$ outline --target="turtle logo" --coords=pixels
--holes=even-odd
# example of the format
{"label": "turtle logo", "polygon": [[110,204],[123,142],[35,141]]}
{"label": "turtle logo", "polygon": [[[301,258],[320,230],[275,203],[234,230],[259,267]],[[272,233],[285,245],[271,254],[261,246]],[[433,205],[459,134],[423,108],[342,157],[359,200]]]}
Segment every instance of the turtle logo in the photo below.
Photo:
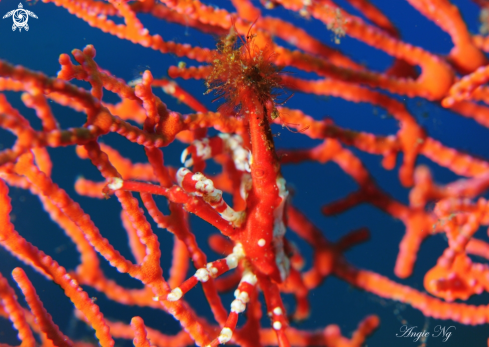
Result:
{"label": "turtle logo", "polygon": [[13,10],[4,15],[3,18],[4,19],[11,16],[13,17],[13,23],[12,30],[15,31],[17,27],[18,29],[19,27],[19,32],[21,32],[22,28],[28,31],[29,27],[27,23],[28,21],[28,17],[30,16],[37,19],[38,18],[33,12],[23,9],[23,4],[19,2],[18,9]]}

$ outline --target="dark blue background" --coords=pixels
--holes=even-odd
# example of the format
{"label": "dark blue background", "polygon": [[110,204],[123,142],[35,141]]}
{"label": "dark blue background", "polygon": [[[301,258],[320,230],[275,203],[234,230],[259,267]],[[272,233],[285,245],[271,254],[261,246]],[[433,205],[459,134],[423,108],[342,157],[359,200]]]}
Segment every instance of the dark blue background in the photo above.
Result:
{"label": "dark blue background", "polygon": [[[96,60],[99,66],[126,80],[133,80],[147,68],[157,77],[166,76],[168,66],[186,60],[147,49],[104,33],[52,4],[22,2],[24,6],[35,13],[39,19],[29,18],[30,31],[11,31],[12,19],[0,19],[0,58],[54,76],[59,69],[58,55],[92,43],[97,50]],[[319,226],[330,240],[335,240],[353,229],[365,226],[370,229],[372,236],[369,242],[356,247],[347,254],[349,261],[358,267],[369,269],[394,279],[393,269],[404,227],[402,223],[370,206],[363,205],[339,216],[325,218],[319,210],[322,205],[340,198],[355,190],[355,183],[333,163],[322,166],[313,164],[283,167],[284,176],[295,192],[292,202]],[[328,324],[339,324],[343,334],[348,336],[366,315],[375,313],[381,317],[381,326],[367,342],[367,346],[419,346],[420,342],[395,337],[403,323],[421,328],[427,324],[430,331],[438,324],[457,326],[451,337],[445,344],[438,338],[429,338],[427,346],[485,346],[489,333],[485,326],[469,327],[448,321],[428,320],[418,311],[408,306],[359,291],[334,278],[329,278],[322,286],[310,293],[312,312],[309,320],[296,326],[309,329],[322,329]],[[53,180],[66,190],[90,215],[105,237],[126,256],[130,256],[119,216],[120,207],[115,199],[96,200],[78,196],[73,189],[75,178],[81,176],[100,181],[100,176],[89,162],[78,159],[71,147],[50,149],[54,164]],[[27,192],[11,188],[15,227],[24,237],[71,270],[78,262],[74,245],[48,217],[38,200]],[[432,137],[449,146],[488,158],[487,137],[488,131],[471,120],[460,117],[424,100],[399,98],[406,101],[409,110]],[[300,109],[317,119],[331,117],[339,126],[381,134],[393,134],[398,130],[396,122],[381,109],[375,109],[367,104],[353,104],[340,99],[311,96],[296,93],[286,106]],[[372,0],[400,29],[403,40],[438,54],[447,54],[452,46],[449,36],[402,0]],[[353,39],[342,38],[340,46],[333,43],[333,34],[317,21],[304,19],[287,11],[278,9],[263,13],[285,18],[304,28],[327,44],[339,49],[375,70],[385,70],[392,62],[392,58]],[[93,333],[73,317],[71,304],[59,288],[22,265],[33,281],[44,304],[62,330],[72,338],[93,340]],[[105,300],[103,295],[87,288],[90,296],[95,296],[106,318],[128,322],[133,315],[141,315],[149,326],[167,333],[175,333],[180,327],[169,315],[149,309],[129,308]],[[216,38],[180,26],[168,24],[141,14],[141,19],[152,34],[160,33],[165,39],[213,48]],[[395,279],[423,291],[423,276],[434,264],[447,244],[442,235],[431,237],[422,245],[413,275],[407,280]],[[363,154],[353,149],[372,173],[380,186],[406,204],[408,191],[402,188],[397,179],[397,170],[385,171],[380,166],[381,157]],[[280,134],[276,139],[278,148],[309,148],[318,142],[277,127],[273,131]],[[145,161],[143,149],[116,135],[108,135],[102,141],[120,149],[122,154],[136,161]],[[52,108],[62,127],[79,126],[85,121],[85,116],[51,103]],[[472,2],[456,1],[472,33],[478,32],[478,9]],[[193,217],[192,226],[201,246],[212,261],[220,257],[206,247],[206,239],[213,230]],[[162,264],[166,273],[170,265],[172,237],[160,228],[157,232],[163,249]],[[212,319],[200,288],[195,288],[186,297],[196,310]],[[419,162],[429,165],[437,182],[446,183],[457,178],[451,172],[421,157]],[[178,81],[213,110],[210,96],[202,96],[205,89],[201,81]],[[41,122],[20,101],[20,94],[6,93],[10,102],[28,118],[37,130]],[[0,247],[0,271],[10,279],[9,272],[20,263]],[[0,318],[0,342],[16,344],[15,333],[8,322]],[[184,145],[175,143],[164,149],[167,162],[179,167],[179,157]],[[139,283],[117,273],[102,260],[104,271],[122,284],[137,288]],[[156,93],[173,110],[185,112],[189,110],[156,89]],[[18,7],[17,0],[0,0],[0,15]],[[0,129],[0,146],[10,147],[15,139],[10,134]],[[306,267],[310,267],[310,248],[289,234],[298,244],[308,260]],[[468,302],[486,304],[488,296],[483,295]],[[212,1],[215,5],[230,8],[228,1]],[[224,302],[227,308],[232,300],[232,294],[225,294]],[[104,100],[115,102],[114,96],[105,91]],[[487,240],[486,231],[481,229],[476,236]],[[166,200],[157,197],[158,204],[164,209]],[[342,1],[341,5],[358,15],[356,11]],[[210,165],[209,172],[215,173],[218,168]],[[293,305],[291,298],[286,298],[286,305]],[[128,346],[130,341],[117,341]],[[270,325],[264,318],[264,326]]]}

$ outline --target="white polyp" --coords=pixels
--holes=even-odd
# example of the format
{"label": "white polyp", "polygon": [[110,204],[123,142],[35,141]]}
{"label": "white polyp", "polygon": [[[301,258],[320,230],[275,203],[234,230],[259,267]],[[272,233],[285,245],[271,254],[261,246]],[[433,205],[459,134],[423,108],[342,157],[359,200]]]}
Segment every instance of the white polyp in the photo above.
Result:
{"label": "white polyp", "polygon": [[231,329],[226,327],[222,329],[218,338],[218,340],[220,344],[224,344],[230,341],[232,337],[233,334]]}
{"label": "white polyp", "polygon": [[152,300],[157,302],[158,300],[159,302],[159,297],[158,296],[154,296],[152,299]]}
{"label": "white polyp", "polygon": [[213,267],[212,263],[208,263],[206,266],[207,269],[210,275],[213,277],[218,273],[218,269],[214,267]]}
{"label": "white polyp", "polygon": [[167,94],[172,95],[174,94],[176,90],[176,86],[175,82],[171,81],[167,84],[168,85],[162,87],[162,90]]}
{"label": "white polyp", "polygon": [[208,270],[204,268],[201,268],[197,270],[194,276],[196,277],[198,281],[203,282],[207,282],[209,278],[209,274]]}
{"label": "white polyp", "polygon": [[122,179],[117,177],[113,177],[108,185],[107,185],[109,189],[113,190],[117,190],[121,188],[122,188],[123,184],[123,180]]}
{"label": "white polyp", "polygon": [[242,244],[241,243],[237,243],[233,248],[233,253],[238,259],[238,260],[244,257],[245,255]]}
{"label": "white polyp", "polygon": [[237,299],[243,302],[244,303],[250,302],[249,301],[249,296],[247,292],[245,291],[241,291],[243,292],[238,292],[240,293],[236,296],[235,294],[236,299]]}
{"label": "white polyp", "polygon": [[246,304],[241,301],[242,300],[236,299],[231,303],[231,312],[240,313],[244,312],[246,308]]}
{"label": "white polyp", "polygon": [[257,280],[257,279],[256,275],[253,274],[251,270],[245,269],[242,277],[241,282],[246,282],[254,286],[256,284]]}
{"label": "white polyp", "polygon": [[273,313],[276,315],[282,315],[283,312],[282,311],[281,307],[276,307],[273,309]]}
{"label": "white polyp", "polygon": [[273,323],[273,327],[275,330],[279,330],[283,327],[282,326],[281,322],[277,321],[276,321],[274,322]]}
{"label": "white polyp", "polygon": [[167,299],[169,301],[176,301],[180,299],[183,295],[183,294],[182,290],[178,287],[174,289],[168,294]]}
{"label": "white polyp", "polygon": [[265,239],[261,238],[263,239],[259,239],[258,242],[258,246],[262,247],[265,246],[266,242]]}
{"label": "white polyp", "polygon": [[308,11],[304,8],[303,8],[299,10],[299,14],[303,17],[306,17],[306,19],[309,15]]}
{"label": "white polyp", "polygon": [[238,259],[237,258],[234,254],[230,254],[230,255],[226,257],[226,263],[229,269],[233,269],[237,267],[238,263]]}

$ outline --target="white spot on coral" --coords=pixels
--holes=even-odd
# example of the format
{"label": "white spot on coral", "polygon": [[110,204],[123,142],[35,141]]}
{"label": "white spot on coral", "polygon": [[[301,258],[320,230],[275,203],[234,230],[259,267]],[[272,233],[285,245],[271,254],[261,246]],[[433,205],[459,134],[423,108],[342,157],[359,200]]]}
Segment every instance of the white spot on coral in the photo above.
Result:
{"label": "white spot on coral", "polygon": [[207,282],[209,278],[209,274],[208,270],[204,268],[201,268],[197,270],[194,276],[196,277],[198,281],[203,282]]}
{"label": "white spot on coral", "polygon": [[282,315],[283,312],[282,311],[281,307],[276,307],[273,309],[273,313],[276,315]]}
{"label": "white spot on coral", "polygon": [[167,299],[169,301],[176,301],[180,299],[183,295],[183,294],[182,290],[178,287],[170,291],[172,292],[168,294]]}
{"label": "white spot on coral", "polygon": [[218,340],[220,344],[224,344],[230,341],[233,334],[231,329],[226,327],[222,329],[218,338]]}
{"label": "white spot on coral", "polygon": [[206,267],[210,275],[213,277],[218,273],[218,269],[214,267],[213,267],[212,263],[208,263]]}
{"label": "white spot on coral", "polygon": [[246,306],[241,300],[237,299],[235,301],[234,299],[232,303],[231,304],[231,312],[240,313],[244,312],[246,308]]}
{"label": "white spot on coral", "polygon": [[275,330],[279,330],[283,327],[282,326],[281,322],[277,321],[276,321],[274,322],[273,323],[273,327]]}
{"label": "white spot on coral", "polygon": [[238,259],[237,258],[234,254],[230,254],[230,255],[226,257],[226,263],[229,269],[233,269],[237,267],[238,263]]}
{"label": "white spot on coral", "polygon": [[240,243],[236,243],[236,244],[233,248],[233,253],[238,259],[238,260],[244,257],[245,255],[242,244]]}
{"label": "white spot on coral", "polygon": [[244,303],[250,302],[249,301],[249,296],[247,292],[243,291],[242,292],[238,292],[240,293],[236,296],[235,294],[235,297]]}
{"label": "white spot on coral", "polygon": [[176,86],[175,82],[171,81],[166,85],[162,87],[162,89],[166,94],[172,95],[174,94],[176,90]]}
{"label": "white spot on coral", "polygon": [[109,184],[107,185],[109,189],[113,190],[117,190],[121,188],[122,188],[123,184],[123,180],[122,179],[117,177],[114,177],[109,180]]}
{"label": "white spot on coral", "polygon": [[265,246],[266,242],[265,239],[261,238],[263,239],[259,239],[258,242],[258,246],[262,247]]}
{"label": "white spot on coral", "polygon": [[245,269],[242,277],[241,282],[246,282],[254,286],[256,284],[257,280],[256,274],[255,276],[250,269]]}

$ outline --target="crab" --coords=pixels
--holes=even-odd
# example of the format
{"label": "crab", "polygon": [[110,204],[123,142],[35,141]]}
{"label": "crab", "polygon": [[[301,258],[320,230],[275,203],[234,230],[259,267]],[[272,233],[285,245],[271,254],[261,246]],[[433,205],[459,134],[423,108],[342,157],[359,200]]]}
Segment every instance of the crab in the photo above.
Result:
{"label": "crab", "polygon": [[[107,187],[113,191],[120,189],[146,192],[165,195],[172,200],[179,200],[178,196],[184,195],[189,198],[183,205],[189,210],[215,226],[234,243],[233,251],[224,258],[207,263],[205,267],[197,269],[194,275],[172,290],[167,296],[167,301],[178,301],[197,284],[206,282],[211,278],[216,278],[240,265],[242,271],[240,283],[235,291],[229,315],[218,337],[208,345],[213,347],[230,341],[236,326],[239,314],[245,311],[249,299],[258,284],[264,294],[273,328],[276,332],[279,340],[285,341],[284,329],[288,324],[282,300],[279,293],[279,285],[287,279],[291,269],[288,255],[292,246],[285,240],[286,223],[285,212],[288,195],[285,179],[281,175],[277,166],[271,161],[256,161],[249,150],[244,147],[243,138],[239,135],[221,134],[215,137],[196,140],[183,152],[181,159],[184,166],[177,171],[175,180],[179,184],[169,188],[165,188],[141,182],[125,181],[119,178],[112,178]],[[234,209],[224,201],[222,191],[216,188],[213,181],[200,172],[193,172],[189,169],[193,166],[201,167],[204,161],[221,154],[229,154],[232,159],[235,177],[240,181],[239,193],[242,207],[240,211]]]}
{"label": "crab", "polygon": [[[247,303],[258,285],[264,294],[273,328],[276,332],[279,346],[283,347],[290,346],[284,332],[288,324],[279,286],[290,277],[289,285],[300,281],[300,275],[296,268],[290,266],[289,254],[293,253],[293,246],[286,241],[286,209],[288,194],[285,179],[281,176],[279,159],[276,153],[270,124],[279,114],[276,104],[274,89],[280,88],[280,69],[273,65],[266,47],[255,44],[251,29],[245,38],[238,35],[234,29],[218,44],[212,71],[207,78],[206,84],[209,92],[213,91],[218,97],[226,100],[219,110],[223,117],[240,117],[248,131],[243,134],[224,134],[211,138],[196,139],[183,153],[181,160],[184,166],[177,171],[175,181],[179,184],[169,188],[138,182],[125,181],[113,177],[107,186],[109,190],[129,190],[164,195],[172,202],[183,204],[185,209],[211,224],[232,241],[234,248],[227,257],[208,263],[166,296],[167,301],[178,301],[199,282],[205,283],[211,278],[216,278],[230,270],[240,266],[242,274],[229,315],[218,337],[208,345],[213,347],[230,341],[235,330],[239,314],[245,311]],[[225,153],[233,159],[228,167],[232,177],[235,204],[234,208],[224,201],[222,191],[216,188],[212,179],[202,173],[206,160]]]}

